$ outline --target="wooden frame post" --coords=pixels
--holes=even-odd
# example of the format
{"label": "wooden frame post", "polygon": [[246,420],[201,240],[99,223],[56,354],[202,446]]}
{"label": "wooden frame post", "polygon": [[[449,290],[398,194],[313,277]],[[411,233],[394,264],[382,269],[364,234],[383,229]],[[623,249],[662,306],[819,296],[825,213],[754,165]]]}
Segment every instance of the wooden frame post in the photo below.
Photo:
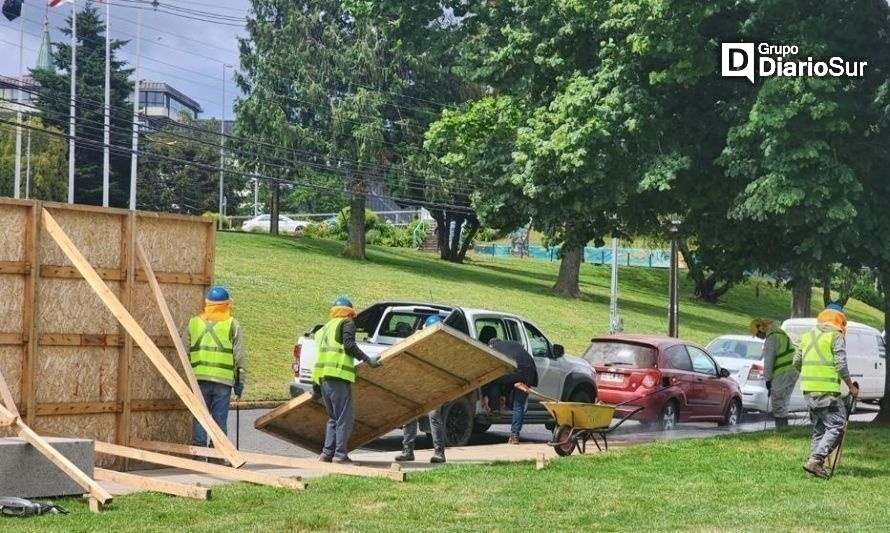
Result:
{"label": "wooden frame post", "polygon": [[[23,339],[27,344],[23,346],[22,359],[22,377],[20,391],[20,403],[24,407],[27,424],[33,425],[36,420],[36,391],[35,374],[38,342],[36,322],[37,310],[37,282],[40,272],[39,243],[41,202],[35,202],[30,208],[27,224],[25,257],[28,267],[28,273],[25,282],[23,308],[24,312],[23,321]],[[7,405],[9,409],[14,409],[15,405]]]}
{"label": "wooden frame post", "polygon": [[101,278],[47,210],[42,209],[42,223],[50,235],[97,295],[143,351],[191,412],[211,436],[215,446],[231,464],[237,468],[243,465],[245,461],[216,423],[203,408],[200,401],[177,373],[167,359]]}

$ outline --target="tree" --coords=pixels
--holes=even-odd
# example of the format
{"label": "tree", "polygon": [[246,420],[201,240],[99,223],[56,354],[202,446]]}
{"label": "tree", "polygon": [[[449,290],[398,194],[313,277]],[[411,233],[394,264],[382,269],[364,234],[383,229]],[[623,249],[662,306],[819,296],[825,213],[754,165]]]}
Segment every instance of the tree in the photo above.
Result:
{"label": "tree", "polygon": [[[29,198],[50,201],[64,201],[67,197],[67,143],[60,132],[50,129],[45,129],[39,118],[33,117],[25,121],[23,133],[22,152],[22,197],[24,197],[26,167],[28,163],[27,144],[30,135],[30,185]],[[0,190],[12,197],[15,153],[15,126],[3,125],[0,129]]]}
{"label": "tree", "polygon": [[[76,89],[77,95],[74,199],[76,203],[102,205],[102,191],[105,49],[104,25],[96,8],[90,4],[78,14],[77,33],[77,70]],[[112,39],[111,44],[111,142],[109,199],[112,206],[126,207],[128,202],[130,158],[129,150],[132,127],[132,112],[128,100],[133,88],[128,76],[132,70],[124,68],[125,62],[114,59],[116,53],[127,41]],[[70,93],[70,45],[63,42],[54,43],[53,62],[60,73],[44,70],[35,70],[32,75],[42,88],[37,103],[43,123],[60,131],[68,132]],[[70,37],[70,23],[60,30]],[[123,152],[113,147],[125,147]]]}

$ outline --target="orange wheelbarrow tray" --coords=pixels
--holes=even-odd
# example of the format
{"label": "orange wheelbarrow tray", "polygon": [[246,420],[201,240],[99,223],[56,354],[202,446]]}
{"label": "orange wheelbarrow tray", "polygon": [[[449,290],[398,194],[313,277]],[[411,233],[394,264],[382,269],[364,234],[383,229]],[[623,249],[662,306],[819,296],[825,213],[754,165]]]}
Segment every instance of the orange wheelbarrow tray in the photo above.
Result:
{"label": "orange wheelbarrow tray", "polygon": [[[599,451],[608,450],[608,444],[607,435],[644,408],[638,407],[628,413],[615,424],[611,425],[616,408],[620,405],[596,404],[573,402],[540,402],[555,419],[552,441],[547,444],[552,446],[557,454],[561,456],[571,455],[576,448],[583,454],[586,450],[587,441],[592,440]],[[601,448],[599,439],[604,443]]]}

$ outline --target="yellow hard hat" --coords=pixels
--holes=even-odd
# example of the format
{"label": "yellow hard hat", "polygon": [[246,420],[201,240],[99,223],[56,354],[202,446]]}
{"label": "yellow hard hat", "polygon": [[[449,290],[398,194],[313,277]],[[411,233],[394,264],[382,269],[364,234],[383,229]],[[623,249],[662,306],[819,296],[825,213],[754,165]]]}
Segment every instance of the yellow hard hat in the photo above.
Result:
{"label": "yellow hard hat", "polygon": [[766,330],[773,322],[772,320],[769,320],[757,318],[752,320],[749,324],[748,328],[749,332],[752,336],[756,336],[758,332]]}

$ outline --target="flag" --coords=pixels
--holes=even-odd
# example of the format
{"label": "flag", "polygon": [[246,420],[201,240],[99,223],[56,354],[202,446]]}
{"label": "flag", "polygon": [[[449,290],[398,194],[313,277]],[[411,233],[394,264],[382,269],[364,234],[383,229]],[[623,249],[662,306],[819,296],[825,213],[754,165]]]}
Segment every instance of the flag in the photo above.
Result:
{"label": "flag", "polygon": [[75,0],[51,0],[47,3],[49,7],[55,7],[62,4],[67,3],[71,3]]}
{"label": "flag", "polygon": [[13,21],[21,15],[23,0],[4,0],[2,7],[2,13],[9,21]]}

